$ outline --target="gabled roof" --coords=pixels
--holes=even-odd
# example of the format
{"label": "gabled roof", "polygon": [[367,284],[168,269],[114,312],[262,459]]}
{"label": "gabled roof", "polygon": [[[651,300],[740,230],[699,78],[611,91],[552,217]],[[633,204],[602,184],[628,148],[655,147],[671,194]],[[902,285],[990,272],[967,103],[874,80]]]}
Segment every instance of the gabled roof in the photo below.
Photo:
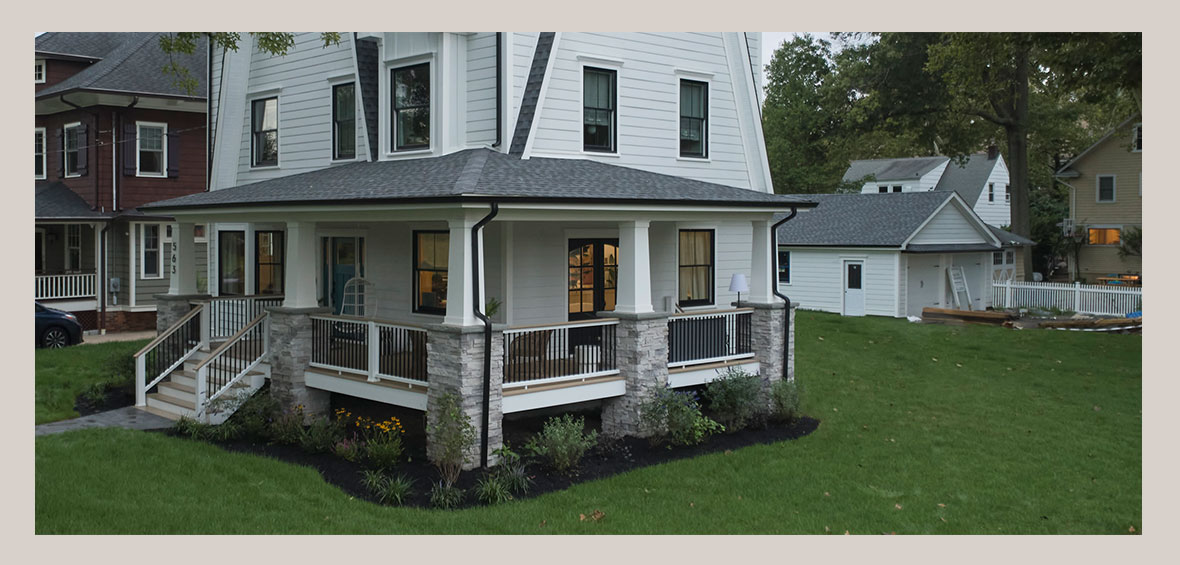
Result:
{"label": "gabled roof", "polygon": [[[53,48],[88,52],[101,59],[61,82],[37,92],[36,99],[42,99],[80,90],[203,100],[206,92],[207,40],[202,36],[193,54],[176,53],[169,57],[159,46],[160,33],[136,33],[96,34],[103,37],[89,38],[87,33],[66,33],[46,34],[37,38],[37,50],[41,51],[43,43]],[[176,77],[164,73],[163,68],[173,61],[186,68],[198,84],[195,92],[190,94],[176,84]],[[70,48],[68,41],[76,41],[78,46]]]}
{"label": "gabled roof", "polygon": [[66,58],[101,59],[125,42],[130,33],[122,32],[47,32],[35,38],[35,48],[37,56],[65,56]]}
{"label": "gabled roof", "polygon": [[80,196],[71,190],[63,183],[55,181],[51,183],[41,182],[35,183],[35,220],[42,220],[54,219],[59,220],[103,220],[110,219],[112,215],[93,210],[89,204]]}
{"label": "gabled roof", "polygon": [[1141,112],[1137,112],[1110,130],[1097,141],[1072,159],[1055,172],[1055,177],[1070,177],[1077,176],[1077,171],[1070,171],[1073,165],[1094,149],[1103,143],[1115,133],[1126,126],[1133,121],[1141,118]]}
{"label": "gabled roof", "polygon": [[989,224],[987,224],[988,229],[999,239],[1004,246],[1031,246],[1037,244],[1032,240],[1010,232]]}
{"label": "gabled roof", "polygon": [[439,157],[405,160],[352,163],[225,189],[195,194],[145,205],[144,210],[165,211],[178,209],[270,205],[313,205],[321,207],[336,204],[506,200],[553,201],[612,201],[624,203],[678,203],[687,205],[784,208],[815,206],[809,197],[770,194],[583,159],[534,158],[526,160],[484,148],[466,150]]}
{"label": "gabled roof", "polygon": [[953,160],[949,162],[934,191],[955,191],[969,205],[973,206],[980,197],[986,181],[995,167],[999,160],[998,153],[996,159],[989,159],[987,153],[977,153],[969,156],[967,162],[962,165]]}
{"label": "gabled roof", "polygon": [[843,178],[844,182],[860,181],[869,175],[879,181],[908,180],[918,179],[949,159],[944,156],[907,158],[860,160],[852,161]]}
{"label": "gabled roof", "polygon": [[800,214],[777,229],[778,243],[782,245],[868,247],[900,247],[936,211],[953,195],[943,192],[910,192],[906,193],[871,194],[835,194],[809,195],[808,198],[819,203],[817,208]]}

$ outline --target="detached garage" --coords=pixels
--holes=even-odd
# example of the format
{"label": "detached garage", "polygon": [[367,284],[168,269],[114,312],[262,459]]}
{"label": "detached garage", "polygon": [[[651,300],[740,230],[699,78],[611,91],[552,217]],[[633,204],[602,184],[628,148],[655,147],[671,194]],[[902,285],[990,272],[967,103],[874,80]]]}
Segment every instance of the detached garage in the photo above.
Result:
{"label": "detached garage", "polygon": [[808,196],[820,204],[777,228],[779,290],[806,309],[834,312],[851,316],[876,315],[897,317],[920,316],[924,307],[982,310],[990,307],[994,255],[1015,240],[996,237],[1008,233],[986,225],[956,193],[935,191],[879,194],[841,194]]}

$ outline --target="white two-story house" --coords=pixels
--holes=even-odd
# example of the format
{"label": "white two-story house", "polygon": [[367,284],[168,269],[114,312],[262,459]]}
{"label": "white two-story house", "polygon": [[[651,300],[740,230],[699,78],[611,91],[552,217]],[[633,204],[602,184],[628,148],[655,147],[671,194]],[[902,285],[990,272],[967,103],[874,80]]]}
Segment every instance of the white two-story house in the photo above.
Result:
{"label": "white two-story house", "polygon": [[[499,419],[506,413],[602,399],[604,433],[638,434],[638,403],[656,387],[700,385],[732,365],[762,375],[766,385],[791,374],[786,307],[774,284],[773,215],[815,205],[801,197],[773,194],[759,118],[760,33],[343,33],[339,44],[324,46],[318,34],[300,34],[287,56],[269,56],[246,44],[235,52],[212,52],[210,115],[212,191],[144,207],[176,217],[170,315],[161,314],[159,346],[197,334],[199,345],[169,355],[145,348],[141,370],[143,400],[158,410],[205,415],[211,399],[269,380],[283,403],[323,412],[330,392],[428,410],[445,391],[460,394],[466,412],[483,432],[482,461],[499,445]],[[208,224],[210,297],[195,295],[191,233],[194,225]],[[169,384],[194,375],[183,391]]]}

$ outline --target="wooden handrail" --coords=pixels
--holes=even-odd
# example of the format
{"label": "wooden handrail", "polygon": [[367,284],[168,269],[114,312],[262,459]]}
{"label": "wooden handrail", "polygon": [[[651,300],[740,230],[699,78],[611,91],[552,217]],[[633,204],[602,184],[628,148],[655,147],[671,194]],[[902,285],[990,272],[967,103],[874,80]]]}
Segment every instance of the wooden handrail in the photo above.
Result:
{"label": "wooden handrail", "polygon": [[243,335],[249,330],[261,322],[267,315],[266,311],[257,316],[250,322],[225,341],[213,351],[195,367],[194,372],[199,370],[213,361],[223,352],[230,347]]}
{"label": "wooden handrail", "polygon": [[249,299],[276,299],[280,300],[285,299],[285,295],[267,295],[257,294],[255,295],[227,296],[217,296],[195,300],[191,301],[195,303],[209,303],[217,301],[242,300]]}
{"label": "wooden handrail", "polygon": [[199,313],[204,306],[200,305],[194,307],[184,316],[163,333],[158,336],[132,356],[137,358],[145,354],[165,339],[174,333],[193,317]]}
{"label": "wooden handrail", "polygon": [[598,325],[608,325],[619,322],[619,318],[598,318],[591,320],[585,320],[561,322],[557,322],[524,326],[514,326],[506,329],[505,331],[510,332],[541,329],[554,329],[568,326],[573,327],[592,327]]}
{"label": "wooden handrail", "polygon": [[692,310],[671,314],[669,318],[685,317],[703,315],[710,315],[747,312],[753,312],[755,309],[751,307],[739,307],[741,308],[692,311]]}
{"label": "wooden handrail", "polygon": [[309,318],[317,319],[346,321],[350,322],[363,323],[372,322],[385,325],[405,327],[409,329],[424,331],[429,330],[424,326],[412,323],[375,318],[369,318],[338,314],[313,314]]}

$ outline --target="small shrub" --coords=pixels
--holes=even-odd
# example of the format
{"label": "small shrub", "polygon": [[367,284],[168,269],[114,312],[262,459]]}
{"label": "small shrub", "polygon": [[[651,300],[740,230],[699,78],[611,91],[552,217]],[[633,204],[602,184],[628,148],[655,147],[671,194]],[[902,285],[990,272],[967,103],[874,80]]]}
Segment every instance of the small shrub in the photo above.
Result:
{"label": "small shrub", "polygon": [[92,405],[100,405],[105,399],[107,390],[110,385],[106,382],[96,382],[89,385],[80,395],[84,401]]}
{"label": "small shrub", "polygon": [[533,485],[533,479],[529,476],[526,462],[506,444],[495,452],[499,455],[499,464],[495,467],[494,472],[503,482],[512,493],[518,495],[526,494]]}
{"label": "small shrub", "polygon": [[709,407],[720,423],[729,431],[737,431],[760,421],[765,417],[764,402],[760,398],[761,380],[759,376],[745,372],[732,366],[728,371],[706,385],[704,397],[708,400]]}
{"label": "small shrub", "polygon": [[403,443],[400,434],[382,433],[374,436],[365,443],[364,450],[366,456],[373,467],[383,470],[390,470],[400,461],[404,451]]}
{"label": "small shrub", "polygon": [[337,441],[344,435],[336,421],[325,418],[317,418],[306,428],[301,430],[299,444],[306,451],[313,453],[322,453],[332,451]]}
{"label": "small shrub", "polygon": [[200,422],[187,416],[183,416],[172,424],[172,429],[176,434],[196,440],[205,440],[212,436],[212,426]]}
{"label": "small shrub", "polygon": [[260,390],[244,402],[234,413],[231,420],[240,424],[243,434],[255,437],[268,437],[271,424],[281,412],[277,400],[266,390]]}
{"label": "small shrub", "polygon": [[496,472],[492,472],[478,479],[474,490],[477,499],[482,502],[489,505],[503,503],[512,500],[512,494],[510,489],[505,480]]}
{"label": "small shrub", "polygon": [[300,444],[304,435],[303,422],[304,418],[302,406],[298,406],[294,411],[278,414],[270,423],[268,429],[268,436],[274,441],[281,444],[294,445]]}
{"label": "small shrub", "polygon": [[134,382],[135,378],[135,360],[134,356],[125,351],[119,350],[115,350],[104,360],[103,365],[104,372],[109,376],[108,386],[115,387],[124,384],[130,384]]}
{"label": "small shrub", "polygon": [[350,462],[356,462],[364,455],[365,443],[355,438],[340,439],[333,447],[333,453],[338,456]]}
{"label": "small shrub", "polygon": [[[467,457],[467,452],[476,442],[476,429],[461,408],[459,398],[452,392],[447,392],[440,397],[437,403],[438,413],[434,416],[433,421],[428,427],[429,436],[436,447],[431,459],[442,476],[444,486],[448,489],[457,481]],[[446,493],[439,496],[451,496]],[[434,492],[432,492],[432,502],[434,497]]]}
{"label": "small shrub", "polygon": [[238,439],[242,434],[242,429],[239,424],[231,420],[228,420],[218,425],[214,426],[209,430],[208,439],[219,442],[229,442]]}
{"label": "small shrub", "polygon": [[656,440],[665,440],[674,445],[696,445],[712,434],[724,431],[724,426],[701,414],[699,403],[694,393],[676,391],[666,387],[641,404],[641,427]]}
{"label": "small shrub", "polygon": [[413,480],[403,475],[392,477],[378,471],[367,470],[362,472],[362,485],[380,502],[389,504],[400,505],[404,504],[412,492]]}
{"label": "small shrub", "polygon": [[775,383],[772,388],[772,400],[775,418],[782,421],[787,422],[795,420],[799,415],[800,393],[800,388],[795,380],[788,380],[784,379]]}
{"label": "small shrub", "polygon": [[434,484],[431,491],[430,500],[430,504],[436,508],[445,509],[453,509],[458,507],[462,502],[464,494],[463,489],[440,482]]}
{"label": "small shrub", "polygon": [[546,421],[542,430],[528,442],[527,449],[536,455],[545,458],[554,469],[564,473],[577,466],[584,454],[597,443],[597,431],[592,430],[588,435],[584,433],[584,418],[579,416],[576,420],[569,413]]}

